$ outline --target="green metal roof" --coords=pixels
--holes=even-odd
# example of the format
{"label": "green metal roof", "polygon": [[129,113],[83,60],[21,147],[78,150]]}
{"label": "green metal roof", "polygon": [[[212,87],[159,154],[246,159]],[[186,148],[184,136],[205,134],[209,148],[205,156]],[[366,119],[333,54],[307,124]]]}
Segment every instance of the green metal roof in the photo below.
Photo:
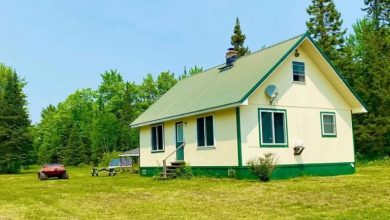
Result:
{"label": "green metal roof", "polygon": [[222,72],[218,69],[224,65],[220,65],[188,78],[180,81],[151,106],[130,125],[136,127],[148,124],[158,123],[164,121],[176,118],[183,117],[200,112],[212,111],[218,108],[238,105],[245,101],[250,95],[262,82],[265,76],[270,74],[284,59],[306,36],[306,34],[298,36],[240,58],[235,62],[233,67]]}

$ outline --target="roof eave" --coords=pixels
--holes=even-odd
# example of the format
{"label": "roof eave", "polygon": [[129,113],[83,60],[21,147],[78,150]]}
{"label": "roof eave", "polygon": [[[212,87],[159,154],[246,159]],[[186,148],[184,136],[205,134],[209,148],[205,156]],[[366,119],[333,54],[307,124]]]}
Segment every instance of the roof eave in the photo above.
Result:
{"label": "roof eave", "polygon": [[360,106],[356,108],[352,108],[352,113],[354,114],[367,113],[367,108],[363,101],[362,100],[352,88],[342,75],[340,71],[334,65],[324,53],[314,40],[310,37],[310,33],[306,32],[284,55],[256,84],[255,85],[241,100],[242,103],[250,97],[259,86],[277,69],[294,50],[307,38],[314,46],[325,59],[326,61],[334,71],[347,87],[352,94],[357,100],[360,104]]}
{"label": "roof eave", "polygon": [[273,65],[269,71],[253,86],[249,92],[245,94],[245,96],[241,99],[241,103],[242,103],[249,98],[262,83],[279,67],[286,59],[303,41],[307,36],[308,38],[308,32],[302,34],[301,38],[280,58],[278,62]]}
{"label": "roof eave", "polygon": [[352,110],[352,114],[359,114],[368,113],[367,109],[363,107],[359,107],[361,108],[353,108]]}
{"label": "roof eave", "polygon": [[135,128],[144,126],[162,123],[168,121],[177,120],[182,118],[189,117],[193,116],[207,113],[215,111],[223,110],[239,106],[243,104],[240,102],[235,102],[233,103],[227,104],[210,108],[208,108],[191,112],[187,113],[180,114],[167,117],[159,119],[152,120],[144,122],[136,123],[131,123],[130,126],[131,128]]}

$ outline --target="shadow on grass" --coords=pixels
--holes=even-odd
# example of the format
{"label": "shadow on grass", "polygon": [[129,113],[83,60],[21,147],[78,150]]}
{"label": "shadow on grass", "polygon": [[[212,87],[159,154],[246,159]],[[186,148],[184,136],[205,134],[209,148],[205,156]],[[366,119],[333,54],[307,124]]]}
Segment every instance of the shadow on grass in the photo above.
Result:
{"label": "shadow on grass", "polygon": [[49,178],[44,180],[39,180],[38,178],[38,181],[43,181],[41,182],[50,181],[54,181],[52,180],[61,181],[65,181],[70,179],[71,178],[67,179],[62,179],[55,177],[51,177],[53,178]]}

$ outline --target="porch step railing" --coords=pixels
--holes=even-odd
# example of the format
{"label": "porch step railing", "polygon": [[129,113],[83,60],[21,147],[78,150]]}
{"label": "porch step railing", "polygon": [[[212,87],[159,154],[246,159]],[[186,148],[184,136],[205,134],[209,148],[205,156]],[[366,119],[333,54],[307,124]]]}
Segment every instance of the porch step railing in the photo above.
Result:
{"label": "porch step railing", "polygon": [[184,148],[185,144],[185,142],[184,142],[178,147],[163,160],[163,178],[166,179],[167,177],[167,167],[166,163],[167,159],[179,150],[179,149]]}

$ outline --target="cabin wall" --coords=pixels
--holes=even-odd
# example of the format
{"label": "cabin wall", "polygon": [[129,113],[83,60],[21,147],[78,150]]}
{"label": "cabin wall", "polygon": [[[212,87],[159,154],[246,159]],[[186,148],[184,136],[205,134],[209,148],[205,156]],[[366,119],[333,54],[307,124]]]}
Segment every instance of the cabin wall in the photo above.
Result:
{"label": "cabin wall", "polygon": [[[265,80],[249,99],[248,104],[240,107],[243,165],[252,158],[260,156],[267,152],[271,152],[275,154],[277,159],[277,164],[313,164],[354,162],[354,152],[352,128],[351,113],[351,108],[333,87],[330,82],[312,60],[311,57],[317,55],[308,53],[301,47],[297,48],[301,56],[296,57],[292,54],[287,59],[269,78]],[[259,120],[259,108],[270,108],[286,110],[287,116],[287,125],[288,147],[260,147]],[[320,112],[334,112],[336,116],[336,125],[337,137],[322,137],[321,126]],[[300,61],[305,63],[305,83],[301,83],[293,82],[292,75],[292,61]],[[279,93],[272,106],[265,92],[265,88],[271,84],[276,85]],[[298,142],[304,142],[305,149],[300,156],[294,156],[293,153],[294,144]]]}
{"label": "cabin wall", "polygon": [[[140,167],[155,167],[162,166],[162,160],[175,150],[175,122],[184,121],[184,139],[186,143],[184,150],[184,160],[192,166],[198,167],[205,166],[237,166],[237,154],[236,115],[235,109],[227,109],[229,110],[220,111],[203,115],[199,115],[195,117],[190,117],[177,121],[164,122],[164,132],[165,150],[164,152],[152,153],[151,148],[151,126],[144,126],[140,128]],[[214,147],[197,147],[197,129],[196,118],[204,116],[213,115],[214,123]],[[169,159],[168,162],[175,161],[177,155],[173,154]]]}

